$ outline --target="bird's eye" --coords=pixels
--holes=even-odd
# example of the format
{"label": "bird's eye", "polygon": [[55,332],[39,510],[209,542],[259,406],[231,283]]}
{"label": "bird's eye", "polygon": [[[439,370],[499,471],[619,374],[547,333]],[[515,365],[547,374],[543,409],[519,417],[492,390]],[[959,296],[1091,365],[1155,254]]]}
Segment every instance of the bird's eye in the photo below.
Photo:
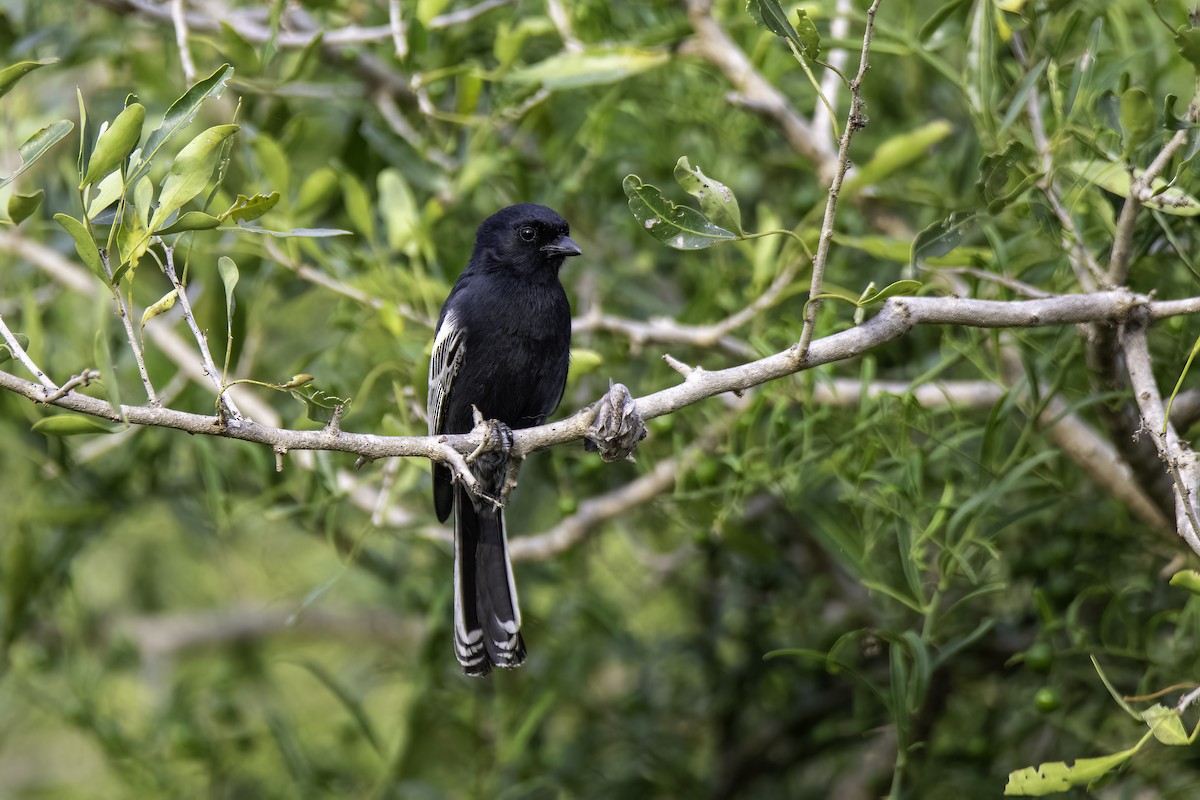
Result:
{"label": "bird's eye", "polygon": [[534,228],[530,226],[524,226],[520,228],[518,232],[521,239],[527,242],[533,242],[536,238],[536,232]]}

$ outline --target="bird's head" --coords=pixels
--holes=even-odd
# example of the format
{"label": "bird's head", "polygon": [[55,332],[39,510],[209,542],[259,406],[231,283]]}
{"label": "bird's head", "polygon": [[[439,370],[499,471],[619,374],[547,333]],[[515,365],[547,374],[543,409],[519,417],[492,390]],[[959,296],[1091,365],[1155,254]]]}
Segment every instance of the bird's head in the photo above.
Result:
{"label": "bird's head", "polygon": [[521,203],[504,208],[486,219],[480,226],[477,232],[472,264],[488,270],[500,269],[511,270],[530,276],[556,276],[566,257],[581,255],[580,247],[569,237],[569,225],[560,215],[545,206],[529,203]]}

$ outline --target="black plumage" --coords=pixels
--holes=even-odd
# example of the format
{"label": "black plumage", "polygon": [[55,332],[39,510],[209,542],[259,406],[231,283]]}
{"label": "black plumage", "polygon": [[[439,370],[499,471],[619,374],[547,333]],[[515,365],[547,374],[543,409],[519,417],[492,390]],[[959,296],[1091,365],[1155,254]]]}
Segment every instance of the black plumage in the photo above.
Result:
{"label": "black plumage", "polygon": [[[523,203],[502,209],[479,225],[471,258],[449,295],[439,318],[429,375],[428,414],[430,435],[469,432],[475,425],[473,406],[487,420],[495,420],[499,436],[511,435],[507,429],[537,426],[558,406],[564,390],[569,362],[571,309],[558,275],[566,258],[581,254],[564,219],[545,206]],[[439,521],[455,514],[455,652],[467,675],[485,675],[493,666],[517,667],[527,654],[520,631],[520,612],[508,551],[503,509],[453,482],[450,468],[434,464],[432,493]],[[480,491],[492,498],[502,499],[509,466],[506,450],[481,453],[470,465]]]}

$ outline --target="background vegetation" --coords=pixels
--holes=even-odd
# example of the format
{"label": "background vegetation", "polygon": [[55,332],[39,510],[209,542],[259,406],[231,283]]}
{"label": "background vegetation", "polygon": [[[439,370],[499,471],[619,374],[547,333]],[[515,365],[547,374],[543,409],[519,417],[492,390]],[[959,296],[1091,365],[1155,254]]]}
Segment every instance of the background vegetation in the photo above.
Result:
{"label": "background vegetation", "polygon": [[[1094,655],[1118,694],[1139,695],[1197,680],[1198,600],[1166,579],[1186,561],[1161,463],[1134,448],[1130,390],[1106,366],[1105,328],[1064,326],[1002,331],[964,327],[921,328],[864,356],[655,418],[635,464],[606,465],[576,444],[534,455],[510,506],[510,530],[533,538],[517,568],[531,657],[522,670],[470,681],[451,653],[449,544],[431,514],[427,461],[374,462],[355,472],[353,455],[322,452],[276,460],[270,448],[152,427],[66,438],[30,429],[53,411],[0,392],[0,795],[8,797],[935,797],[997,797],[1009,772],[1032,764],[1124,751],[1148,730],[1114,703],[1089,658]],[[218,365],[226,358],[227,302],[217,258],[237,263],[229,375],[277,384],[308,372],[322,391],[351,401],[344,430],[421,435],[431,322],[469,252],[476,224],[501,205],[531,199],[561,211],[584,251],[563,273],[580,325],[563,415],[594,401],[616,379],[641,396],[680,381],[661,354],[713,371],[787,348],[801,333],[810,263],[793,239],[779,235],[686,252],[663,248],[629,212],[621,180],[631,172],[683,203],[671,175],[681,155],[736,191],[747,230],[792,229],[814,250],[837,146],[826,117],[796,136],[821,103],[786,41],[759,26],[741,2],[520,2],[280,3],[11,0],[0,4],[0,66],[48,59],[1,98],[3,175],[14,174],[29,134],[65,118],[75,129],[0,194],[14,223],[0,228],[0,314],[55,380],[99,367],[102,384],[81,391],[143,405],[144,393],[112,295],[90,272],[54,214],[82,215],[78,150],[135,99],[146,109],[142,145],[178,96],[229,63],[233,75],[150,168],[156,194],[178,152],[201,130],[237,122],[221,172],[185,208],[219,214],[243,195],[279,193],[277,205],[245,227],[341,230],[347,235],[280,238],[221,229],[168,236]],[[869,122],[854,138],[824,290],[858,299],[867,287],[915,277],[924,295],[1004,299],[1087,290],[1087,258],[1106,264],[1130,181],[1123,164],[1145,166],[1179,130],[1188,137],[1163,176],[1193,194],[1195,45],[1185,8],[1175,2],[884,0],[862,90]],[[1134,229],[1129,287],[1167,299],[1196,295],[1196,231],[1187,200],[1147,207]],[[177,307],[145,323],[147,370],[168,407],[211,415],[215,396]],[[1192,797],[1200,783],[1195,751],[1149,742],[1104,791],[1106,796]],[[829,58],[854,75],[866,16],[862,2],[803,3]],[[1200,324],[1180,316],[1151,328],[1151,348],[1164,390],[1181,375]],[[121,283],[134,319],[172,289],[153,246]],[[253,419],[317,429],[288,392],[242,386]],[[853,305],[827,299],[818,318],[817,338],[855,325]],[[680,334],[744,310],[756,311],[704,344]],[[1110,448],[1087,459],[1060,437],[1068,422]],[[742,53],[761,84],[735,83],[720,54]],[[836,80],[825,85],[843,127],[850,95]],[[1198,407],[1185,391],[1172,417],[1185,430]],[[792,122],[753,88],[776,87]],[[607,496],[621,511],[608,519],[590,501]],[[113,211],[95,215],[102,245]]]}

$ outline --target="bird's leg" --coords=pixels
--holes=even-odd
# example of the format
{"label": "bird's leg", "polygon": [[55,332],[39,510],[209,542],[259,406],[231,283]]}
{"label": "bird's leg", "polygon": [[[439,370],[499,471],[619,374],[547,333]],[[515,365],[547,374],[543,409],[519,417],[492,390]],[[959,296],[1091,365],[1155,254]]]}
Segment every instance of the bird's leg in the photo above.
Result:
{"label": "bird's leg", "polygon": [[498,420],[485,420],[478,408],[472,405],[475,427],[471,433],[479,433],[482,437],[481,444],[464,460],[473,466],[472,471],[478,481],[472,491],[476,496],[490,503],[497,508],[501,508],[507,496],[514,460],[509,457],[515,440],[512,430],[508,425]]}
{"label": "bird's leg", "polygon": [[646,437],[647,431],[634,399],[628,389],[622,384],[610,383],[610,390],[598,403],[598,409],[586,435],[585,449],[598,451],[605,462],[623,460],[634,461],[633,453],[640,441]]}

